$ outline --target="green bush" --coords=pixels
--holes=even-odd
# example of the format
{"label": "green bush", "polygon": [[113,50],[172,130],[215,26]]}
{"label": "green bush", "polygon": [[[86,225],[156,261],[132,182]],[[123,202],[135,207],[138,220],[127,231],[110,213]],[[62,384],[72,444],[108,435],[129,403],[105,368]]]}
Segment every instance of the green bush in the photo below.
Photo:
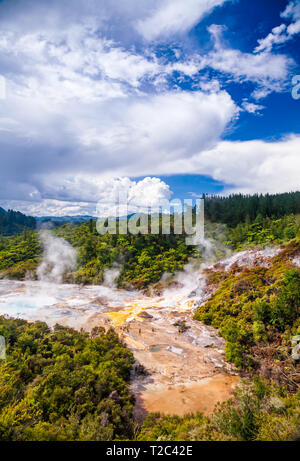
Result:
{"label": "green bush", "polygon": [[0,335],[5,337],[7,344],[7,361],[0,361],[0,440],[101,440],[126,439],[133,436],[134,423],[132,417],[133,399],[127,385],[134,360],[132,355],[119,340],[112,328],[106,332],[101,328],[94,329],[91,336],[58,326],[52,331],[45,324],[40,322],[29,324],[24,321],[6,319],[0,316]]}
{"label": "green bush", "polygon": [[[226,273],[224,277],[219,277],[219,286],[216,291],[206,303],[197,308],[194,318],[219,329],[220,333],[226,341],[226,359],[232,362],[239,368],[248,368],[256,364],[251,355],[251,349],[259,343],[271,343],[276,335],[280,336],[282,345],[289,344],[292,334],[297,334],[300,324],[300,272],[298,268],[291,268],[290,258],[300,251],[300,241],[296,239],[286,245],[280,254],[274,257],[269,268],[257,267],[242,269],[234,269]],[[285,345],[286,355],[290,349]],[[279,355],[283,352],[278,347]]]}

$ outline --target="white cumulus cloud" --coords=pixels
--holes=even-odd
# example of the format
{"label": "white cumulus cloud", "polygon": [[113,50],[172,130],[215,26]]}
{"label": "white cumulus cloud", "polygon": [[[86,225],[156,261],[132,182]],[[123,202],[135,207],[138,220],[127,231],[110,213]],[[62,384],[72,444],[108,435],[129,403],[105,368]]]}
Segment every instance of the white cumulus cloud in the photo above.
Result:
{"label": "white cumulus cloud", "polygon": [[202,174],[211,176],[215,180],[225,183],[225,188],[226,192],[260,193],[277,193],[291,191],[299,189],[300,153],[300,136],[292,135],[279,141],[269,142],[260,140],[242,141],[221,141],[215,148],[201,152],[191,158],[187,167],[184,161],[177,161],[173,166],[173,171]]}
{"label": "white cumulus cloud", "polygon": [[141,180],[137,181],[132,180],[127,177],[117,178],[105,178],[95,175],[85,175],[79,174],[71,178],[58,177],[46,177],[40,186],[41,190],[33,196],[31,201],[27,200],[13,200],[1,201],[1,206],[5,208],[9,208],[13,207],[28,214],[35,216],[66,216],[87,215],[103,217],[109,216],[113,214],[120,215],[124,215],[128,213],[147,211],[148,208],[154,208],[162,206],[171,198],[172,192],[167,184],[158,178],[154,177],[147,177]]}
{"label": "white cumulus cloud", "polygon": [[203,16],[213,10],[217,6],[224,4],[228,0],[160,0],[156,7],[153,8],[153,13],[144,18],[139,20],[137,24],[137,29],[142,36],[147,40],[152,40],[161,37],[166,37],[176,33],[185,32],[201,20]]}
{"label": "white cumulus cloud", "polygon": [[255,52],[258,53],[262,51],[271,51],[274,46],[282,44],[292,39],[296,35],[300,33],[300,0],[291,1],[286,8],[281,14],[281,17],[287,20],[291,20],[289,25],[284,24],[274,27],[270,33],[264,38],[258,40],[259,45],[256,47]]}
{"label": "white cumulus cloud", "polygon": [[242,82],[249,81],[257,83],[261,92],[253,93],[260,99],[272,91],[281,91],[287,81],[290,69],[294,65],[294,61],[290,58],[283,54],[273,54],[266,51],[256,54],[242,52],[237,49],[230,48],[222,41],[222,33],[223,27],[216,25],[211,25],[209,30],[214,38],[215,42],[214,50],[209,54],[203,58],[202,64],[210,67],[223,73],[231,75],[234,80]]}

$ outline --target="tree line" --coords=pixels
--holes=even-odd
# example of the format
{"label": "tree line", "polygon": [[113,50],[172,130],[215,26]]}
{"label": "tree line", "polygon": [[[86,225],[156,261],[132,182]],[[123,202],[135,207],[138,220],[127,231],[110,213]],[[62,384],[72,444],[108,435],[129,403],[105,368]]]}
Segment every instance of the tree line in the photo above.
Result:
{"label": "tree line", "polygon": [[30,216],[27,216],[18,211],[9,210],[7,211],[0,207],[0,234],[6,236],[15,235],[21,233],[25,228],[32,229],[36,229],[36,219]]}
{"label": "tree line", "polygon": [[291,193],[273,194],[258,194],[252,195],[234,194],[227,197],[217,196],[205,196],[205,215],[207,220],[214,222],[220,222],[228,225],[234,228],[238,223],[252,222],[257,218],[280,218],[288,215],[300,213],[300,192],[289,192]]}

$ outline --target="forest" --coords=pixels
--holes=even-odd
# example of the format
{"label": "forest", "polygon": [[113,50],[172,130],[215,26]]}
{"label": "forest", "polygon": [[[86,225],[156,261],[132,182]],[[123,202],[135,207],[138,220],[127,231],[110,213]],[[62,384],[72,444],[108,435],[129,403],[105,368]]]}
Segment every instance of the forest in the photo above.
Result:
{"label": "forest", "polygon": [[25,215],[20,212],[11,210],[6,211],[0,207],[0,235],[4,235],[6,236],[18,234],[22,232],[25,228],[32,229],[36,229],[36,221],[33,217],[29,217]]}
{"label": "forest", "polygon": [[38,441],[65,440],[115,440],[132,438],[134,431],[134,422],[132,418],[133,398],[130,394],[127,385],[134,360],[132,354],[121,342],[112,329],[105,332],[103,328],[94,328],[90,335],[56,325],[52,331],[45,323],[39,322],[31,324],[21,320],[6,319],[0,316],[0,335],[5,336],[7,347],[7,360],[0,360],[0,440]]}
{"label": "forest", "polygon": [[[250,223],[257,219],[270,218],[281,218],[288,215],[295,215],[300,214],[300,192],[289,192],[291,193],[273,194],[259,194],[251,195],[235,194],[227,196],[202,195],[205,200],[205,220],[212,222],[224,223],[231,227],[235,227],[240,223]],[[52,222],[56,226],[64,224],[67,220],[70,222],[80,222],[80,217],[58,218],[38,218],[28,217],[19,212],[11,210],[6,211],[0,207],[0,235],[13,235],[21,233],[25,228],[34,229],[38,223]],[[81,217],[83,222],[89,219],[86,217]]]}
{"label": "forest", "polygon": [[289,192],[291,193],[273,194],[256,194],[252,195],[234,194],[226,197],[218,196],[205,196],[205,209],[206,219],[213,222],[222,222],[234,228],[239,223],[252,222],[258,218],[279,218],[293,214],[295,215],[300,213],[300,192]]}
{"label": "forest", "polygon": [[[77,250],[78,256],[77,270],[65,275],[65,281],[71,283],[98,284],[103,282],[105,268],[110,268],[114,265],[119,268],[120,274],[117,280],[118,287],[128,289],[132,288],[145,289],[150,285],[159,282],[162,276],[167,273],[171,276],[182,269],[190,261],[195,259],[202,260],[202,248],[186,245],[184,235],[175,235],[171,228],[171,235],[153,235],[109,234],[101,235],[97,233],[95,220],[86,223],[76,224],[68,223],[53,229],[53,234],[69,242]],[[230,248],[234,251],[259,245],[280,244],[296,237],[300,227],[300,215],[289,215],[278,219],[264,218],[258,217],[254,222],[239,223],[234,229],[219,223],[212,223],[206,222],[206,237],[214,242],[215,257],[221,259],[226,249]],[[36,279],[36,270],[40,262],[43,249],[40,241],[38,232],[25,229],[22,234],[10,237],[0,236],[0,277],[22,280],[27,277]]]}

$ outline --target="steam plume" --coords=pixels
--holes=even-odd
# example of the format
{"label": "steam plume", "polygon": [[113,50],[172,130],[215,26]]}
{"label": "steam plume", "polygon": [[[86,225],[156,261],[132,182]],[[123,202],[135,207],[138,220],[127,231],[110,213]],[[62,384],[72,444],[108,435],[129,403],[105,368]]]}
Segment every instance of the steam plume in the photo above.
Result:
{"label": "steam plume", "polygon": [[121,271],[119,267],[117,266],[113,267],[115,268],[109,269],[105,269],[104,272],[104,278],[103,285],[110,288],[116,287],[115,286],[116,279],[119,277]]}
{"label": "steam plume", "polygon": [[45,230],[40,233],[40,238],[42,242],[44,249],[42,261],[37,270],[38,280],[53,283],[62,283],[63,275],[68,271],[72,271],[76,269],[77,252],[70,244],[63,239],[54,236],[50,231]]}

